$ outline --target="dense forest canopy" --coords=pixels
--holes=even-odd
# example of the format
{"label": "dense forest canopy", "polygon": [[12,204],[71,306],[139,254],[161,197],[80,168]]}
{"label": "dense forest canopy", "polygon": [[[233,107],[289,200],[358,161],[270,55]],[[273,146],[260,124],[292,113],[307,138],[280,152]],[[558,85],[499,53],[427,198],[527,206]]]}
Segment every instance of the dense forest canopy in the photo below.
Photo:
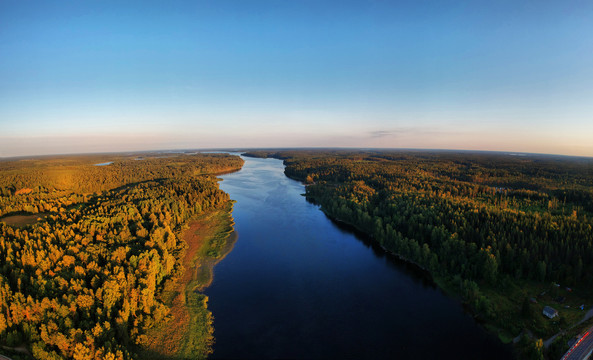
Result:
{"label": "dense forest canopy", "polygon": [[[71,196],[67,201],[78,202],[85,195],[91,194],[138,182],[170,178],[188,178],[198,175],[222,173],[235,170],[242,165],[240,158],[228,155],[212,154],[168,154],[147,154],[127,156],[115,155],[75,155],[59,157],[7,160],[0,160],[0,212],[0,216],[10,212],[23,211],[33,213],[46,211],[53,199]],[[95,164],[110,164],[102,167]],[[21,195],[16,197],[10,195]]]}
{"label": "dense forest canopy", "polygon": [[[580,305],[590,308],[593,300],[593,159],[520,154],[416,151],[285,150],[248,152],[247,156],[283,158],[288,176],[306,182],[306,195],[331,217],[350,224],[369,235],[385,249],[429,271],[440,285],[459,296],[490,329],[507,339],[523,334],[526,340],[522,351],[526,358],[542,359],[542,339],[569,328],[584,316]],[[230,205],[228,195],[219,190],[215,174],[238,170],[244,163],[239,157],[219,154],[146,154],[138,155],[96,155],[0,160],[0,345],[12,349],[23,347],[36,359],[134,359],[145,342],[147,330],[171,316],[162,291],[180,275],[184,242],[179,240],[179,230],[192,216]],[[196,345],[195,357],[206,357],[211,350],[212,333],[204,328],[203,345]],[[563,353],[568,335],[563,336],[547,350],[551,359]],[[550,320],[540,314],[547,304],[560,310],[558,319]]]}
{"label": "dense forest canopy", "polygon": [[[227,205],[231,199],[219,189],[215,174],[241,169],[243,161],[237,156],[214,154],[173,155],[169,154],[145,155],[141,158],[128,156],[77,156],[47,159],[0,161],[0,214],[27,213],[44,213],[37,223],[20,226],[9,226],[0,220],[0,344],[11,348],[23,346],[37,359],[133,359],[147,329],[167,318],[168,309],[159,296],[167,281],[172,281],[181,272],[180,257],[185,247],[178,237],[179,228],[190,218],[205,211]],[[210,350],[205,348],[195,357],[205,357]],[[114,163],[104,166],[94,166],[107,160]]]}
{"label": "dense forest canopy", "polygon": [[591,306],[593,299],[590,289],[593,285],[593,158],[584,158],[521,154],[413,151],[384,151],[313,150],[309,151],[252,151],[247,156],[284,158],[287,176],[306,182],[306,196],[317,202],[328,215],[353,225],[371,236],[386,249],[430,271],[436,278],[452,285],[481,318],[515,336],[525,328],[541,337],[549,336],[567,324],[564,316],[560,322],[545,322],[539,308],[547,301],[569,317],[584,316],[571,308],[562,301],[564,292]]}

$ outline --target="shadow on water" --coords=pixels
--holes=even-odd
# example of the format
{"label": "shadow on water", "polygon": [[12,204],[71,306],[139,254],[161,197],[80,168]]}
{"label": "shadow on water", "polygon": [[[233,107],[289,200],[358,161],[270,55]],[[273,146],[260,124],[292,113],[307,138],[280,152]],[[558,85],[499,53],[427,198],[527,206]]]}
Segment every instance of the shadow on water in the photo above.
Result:
{"label": "shadow on water", "polygon": [[330,216],[322,210],[321,205],[317,203],[314,199],[307,197],[303,194],[307,202],[316,206],[335,227],[341,234],[351,234],[364,245],[367,249],[371,249],[376,258],[385,260],[385,262],[390,268],[395,269],[404,273],[417,283],[427,288],[437,289],[438,288],[429,272],[418,265],[402,258],[389,252],[382,247],[368,235],[354,226],[334,218]]}
{"label": "shadow on water", "polygon": [[[364,245],[364,247],[371,250],[373,255],[378,259],[384,260],[385,265],[394,270],[404,274],[409,279],[414,283],[422,286],[423,288],[436,290],[446,296],[447,295],[435,282],[430,272],[415,263],[406,260],[388,251],[382,247],[371,237],[354,226],[345,222],[336,219],[327,214],[322,208],[314,199],[307,197],[303,194],[307,202],[316,206],[333,225],[338,232],[345,235],[353,235],[354,238]],[[481,330],[486,332],[485,336],[489,338],[494,342],[500,341],[496,336],[489,334],[483,326],[483,322],[473,316],[471,309],[465,305],[467,304],[460,303],[464,313],[468,316],[473,318],[482,329]],[[507,355],[513,357],[515,356],[511,346],[507,344],[497,344],[503,349],[505,349]]]}
{"label": "shadow on water", "polygon": [[369,236],[355,227],[351,225],[335,219],[325,213],[326,218],[332,222],[340,233],[345,234],[351,234],[367,248],[372,250],[372,252],[376,258],[384,260],[386,265],[403,273],[411,278],[415,283],[420,284],[424,287],[429,288],[436,289],[438,288],[429,272],[416,264],[405,260],[398,256],[387,251],[378,244]]}

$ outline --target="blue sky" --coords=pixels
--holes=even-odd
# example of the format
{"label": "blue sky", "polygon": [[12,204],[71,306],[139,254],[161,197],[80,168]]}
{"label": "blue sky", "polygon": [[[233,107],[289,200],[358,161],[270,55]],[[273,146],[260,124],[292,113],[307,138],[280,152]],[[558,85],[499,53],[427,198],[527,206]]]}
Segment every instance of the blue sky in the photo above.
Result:
{"label": "blue sky", "polygon": [[305,0],[233,1],[5,1],[0,1],[0,156],[82,152],[225,147],[288,147],[311,146],[435,148],[516,151],[593,156],[593,2],[589,1],[312,1]]}

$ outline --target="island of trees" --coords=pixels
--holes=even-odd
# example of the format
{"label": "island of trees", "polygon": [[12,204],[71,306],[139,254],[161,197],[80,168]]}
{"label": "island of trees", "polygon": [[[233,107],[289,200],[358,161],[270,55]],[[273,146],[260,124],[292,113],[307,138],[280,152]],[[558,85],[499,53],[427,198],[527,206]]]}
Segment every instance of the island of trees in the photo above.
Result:
{"label": "island of trees", "polygon": [[[284,158],[286,176],[306,182],[306,197],[321,205],[322,210],[332,218],[352,225],[370,236],[385,249],[427,270],[439,285],[451,294],[458,295],[485,326],[506,342],[516,341],[522,358],[541,359],[545,355],[552,359],[560,358],[568,346],[567,341],[584,328],[591,326],[591,320],[581,322],[593,303],[593,159],[518,154],[408,151],[259,151],[249,152],[247,156]],[[550,320],[541,313],[546,305],[558,310],[559,315]],[[543,341],[557,333],[561,333],[546,351]]]}
{"label": "island of trees", "polygon": [[[4,160],[0,161],[0,352],[8,354],[14,359],[134,359],[146,353],[152,329],[172,320],[170,310],[177,282],[184,272],[183,259],[188,245],[179,237],[188,220],[216,211],[229,220],[232,204],[227,194],[220,190],[215,175],[240,169],[243,163],[239,157],[219,154],[144,154],[137,156],[96,155]],[[193,308],[191,338],[186,340],[185,353],[170,358],[203,358],[211,352],[212,338],[211,314],[206,309],[207,298],[199,293],[187,300]],[[216,240],[205,253],[212,258],[218,258],[225,236],[212,238]],[[156,353],[152,358],[167,358]],[[228,236],[228,223],[224,231]]]}

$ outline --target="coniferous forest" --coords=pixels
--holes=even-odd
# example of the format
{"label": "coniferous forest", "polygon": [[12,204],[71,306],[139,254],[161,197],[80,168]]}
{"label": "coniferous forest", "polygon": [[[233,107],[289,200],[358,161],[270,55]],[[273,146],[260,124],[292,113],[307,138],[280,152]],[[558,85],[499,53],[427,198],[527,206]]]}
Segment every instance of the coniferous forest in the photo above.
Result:
{"label": "coniferous forest", "polygon": [[[514,342],[522,359],[560,358],[570,339],[593,324],[585,315],[593,306],[593,159],[523,154],[410,151],[301,150],[297,151],[251,151],[246,156],[283,158],[286,176],[305,182],[307,199],[318,204],[329,217],[357,228],[389,252],[422,268],[444,291],[460,299],[479,322],[505,342]],[[96,155],[0,161],[0,344],[13,358],[66,359],[140,359],[149,331],[172,317],[165,294],[184,271],[181,260],[187,245],[179,238],[181,229],[191,218],[215,209],[229,211],[230,197],[219,189],[215,175],[240,169],[243,163],[238,156],[212,154],[146,154],[142,156],[116,156]],[[211,315],[206,310],[198,341],[192,345],[192,355],[202,359],[212,351]],[[556,308],[559,316],[549,319],[541,314],[545,306]],[[199,294],[194,300],[206,309],[207,298]]]}
{"label": "coniferous forest", "polygon": [[[244,162],[239,157],[216,154],[145,154],[141,157],[119,156],[72,156],[55,158],[7,160],[0,162],[0,345],[16,357],[43,359],[135,359],[147,331],[167,318],[169,310],[161,294],[168,283],[175,281],[183,270],[180,261],[185,245],[178,237],[181,227],[192,217],[213,209],[230,209],[228,195],[219,189],[215,174],[239,170]],[[210,351],[212,329],[208,327],[196,348],[195,357],[205,357]],[[201,299],[205,308],[207,299]],[[204,327],[212,326],[206,321]]]}
{"label": "coniferous forest", "polygon": [[[319,204],[330,217],[352,225],[367,234],[388,251],[417,264],[432,274],[436,282],[449,292],[460,297],[473,313],[504,341],[518,340],[525,357],[539,359],[547,351],[550,358],[559,358],[567,348],[566,341],[585,325],[574,326],[593,304],[593,159],[538,155],[491,153],[406,151],[337,151],[254,151],[248,156],[284,158],[286,175],[306,183],[306,197]],[[541,314],[545,304],[559,310],[559,316],[549,320]],[[563,330],[567,332],[545,351],[542,341]]]}

